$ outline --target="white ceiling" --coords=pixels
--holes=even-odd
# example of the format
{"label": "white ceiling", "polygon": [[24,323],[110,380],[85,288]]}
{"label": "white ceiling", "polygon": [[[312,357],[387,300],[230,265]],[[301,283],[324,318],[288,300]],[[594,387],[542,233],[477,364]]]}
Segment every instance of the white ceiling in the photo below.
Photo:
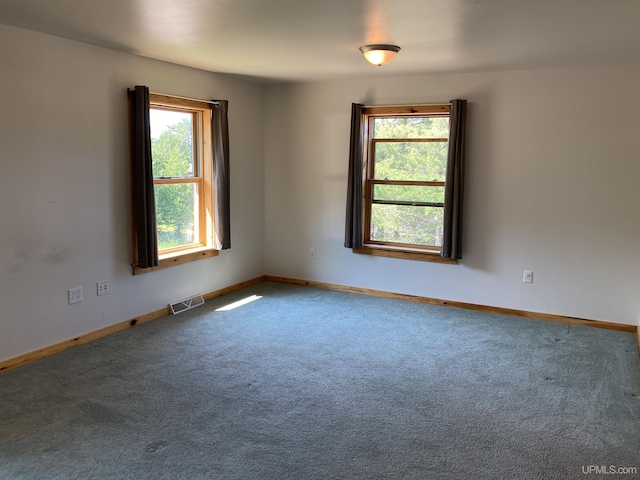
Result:
{"label": "white ceiling", "polygon": [[[640,0],[0,0],[0,23],[23,28],[212,71],[239,74],[271,81],[299,81],[365,75],[376,69],[381,74],[465,72],[593,65],[640,64]],[[403,49],[391,64],[381,67],[368,65],[358,50],[361,45],[380,42],[397,44]]]}

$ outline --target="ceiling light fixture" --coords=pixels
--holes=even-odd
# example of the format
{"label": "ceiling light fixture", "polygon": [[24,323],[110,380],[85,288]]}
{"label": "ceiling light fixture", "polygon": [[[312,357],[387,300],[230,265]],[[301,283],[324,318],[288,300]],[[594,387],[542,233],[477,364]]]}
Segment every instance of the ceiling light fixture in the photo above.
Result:
{"label": "ceiling light fixture", "polygon": [[392,61],[401,48],[395,45],[381,44],[373,44],[371,45],[366,45],[359,48],[368,62],[374,65],[379,66],[384,65]]}

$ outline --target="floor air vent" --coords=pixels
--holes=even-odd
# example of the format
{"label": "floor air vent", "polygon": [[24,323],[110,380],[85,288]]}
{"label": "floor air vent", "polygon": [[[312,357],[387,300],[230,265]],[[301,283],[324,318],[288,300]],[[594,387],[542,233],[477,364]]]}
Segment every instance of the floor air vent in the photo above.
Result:
{"label": "floor air vent", "polygon": [[193,308],[201,305],[205,303],[203,298],[201,294],[197,294],[169,305],[171,310],[174,315]]}

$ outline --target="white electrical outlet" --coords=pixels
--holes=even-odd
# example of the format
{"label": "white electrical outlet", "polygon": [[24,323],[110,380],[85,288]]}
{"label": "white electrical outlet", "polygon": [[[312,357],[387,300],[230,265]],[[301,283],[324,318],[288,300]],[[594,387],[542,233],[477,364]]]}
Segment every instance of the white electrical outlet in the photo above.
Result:
{"label": "white electrical outlet", "polygon": [[97,282],[97,294],[98,296],[105,295],[109,293],[109,282],[107,281]]}
{"label": "white electrical outlet", "polygon": [[316,249],[312,247],[311,249],[310,247],[310,258],[312,258],[312,259],[316,258]]}
{"label": "white electrical outlet", "polygon": [[533,281],[533,271],[529,270],[525,270],[523,274],[523,283],[532,283]]}
{"label": "white electrical outlet", "polygon": [[73,288],[68,290],[68,302],[69,304],[73,304],[78,303],[83,301],[82,288],[83,287],[76,287],[78,288]]}
{"label": "white electrical outlet", "polygon": [[226,258],[226,262],[229,263],[231,262],[232,256],[231,251],[229,250],[227,250],[225,254]]}

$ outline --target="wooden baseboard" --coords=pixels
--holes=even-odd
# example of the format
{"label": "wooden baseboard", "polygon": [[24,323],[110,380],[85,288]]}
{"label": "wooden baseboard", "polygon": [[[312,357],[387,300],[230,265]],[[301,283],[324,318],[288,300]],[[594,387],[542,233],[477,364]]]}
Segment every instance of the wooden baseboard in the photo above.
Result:
{"label": "wooden baseboard", "polygon": [[[594,327],[604,329],[628,332],[638,332],[638,327],[632,325],[603,321],[585,319],[545,313],[490,306],[411,295],[328,283],[273,276],[267,275],[265,280],[278,282],[308,286],[323,289],[353,293],[408,301],[425,304],[458,308],[483,312],[522,317],[561,323],[572,325]],[[640,343],[640,333],[638,333]]]}
{"label": "wooden baseboard", "polygon": [[266,280],[266,276],[262,275],[253,279],[243,282],[212,292],[202,295],[206,302],[207,301],[217,298],[253,285],[260,283]]}
{"label": "wooden baseboard", "polygon": [[[580,326],[585,326],[627,332],[636,333],[640,352],[640,327],[612,322],[584,319],[544,313],[481,305],[384,291],[336,284],[267,275],[263,275],[256,278],[214,291],[203,295],[206,302],[241,289],[266,281],[270,281],[307,286],[323,289],[374,296],[440,306],[445,306],[498,314],[516,316]],[[15,357],[0,361],[0,373],[71,348],[75,346],[84,344],[165,316],[171,313],[168,306],[161,309],[67,340],[24,354]]]}
{"label": "wooden baseboard", "polygon": [[[84,344],[107,336],[148,322],[170,314],[170,309],[168,306],[149,313],[94,331],[24,354],[6,360],[0,361],[0,373],[71,348],[75,346]],[[212,292],[203,295],[205,301],[213,299],[264,281],[266,277],[262,276],[243,282]]]}

